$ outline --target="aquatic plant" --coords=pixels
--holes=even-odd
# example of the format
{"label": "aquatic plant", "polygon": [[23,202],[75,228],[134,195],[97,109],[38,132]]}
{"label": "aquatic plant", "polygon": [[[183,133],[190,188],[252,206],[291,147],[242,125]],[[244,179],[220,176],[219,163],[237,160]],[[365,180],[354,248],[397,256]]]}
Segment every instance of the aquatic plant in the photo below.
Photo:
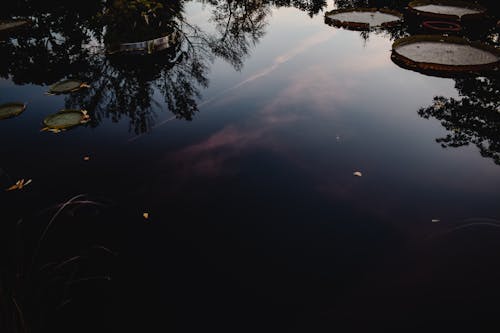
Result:
{"label": "aquatic plant", "polygon": [[56,223],[68,222],[75,217],[75,213],[81,209],[102,207],[101,203],[94,201],[83,195],[77,195],[62,203],[48,209],[51,215],[45,213],[41,215],[50,217],[47,223],[39,229],[34,225],[40,218],[19,219],[15,224],[3,225],[2,230],[13,236],[4,244],[7,255],[0,268],[0,331],[12,333],[45,332],[54,320],[58,321],[58,313],[71,302],[72,292],[76,285],[82,282],[92,280],[107,280],[111,279],[107,274],[87,275],[90,270],[83,265],[86,261],[91,266],[104,258],[103,254],[115,254],[107,248],[99,245],[89,247],[77,254],[68,254],[66,248],[58,248],[56,252],[53,248],[54,239],[49,241],[49,236]]}

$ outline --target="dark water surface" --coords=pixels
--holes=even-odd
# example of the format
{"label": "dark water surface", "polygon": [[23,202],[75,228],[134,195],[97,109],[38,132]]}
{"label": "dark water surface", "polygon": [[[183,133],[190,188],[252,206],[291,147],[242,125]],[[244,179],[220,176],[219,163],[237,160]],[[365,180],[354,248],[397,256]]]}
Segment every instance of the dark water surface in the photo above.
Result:
{"label": "dark water surface", "polygon": [[[29,103],[26,112],[15,118],[0,121],[0,186],[6,189],[22,177],[34,181],[21,191],[1,192],[2,251],[6,254],[3,288],[8,305],[13,294],[23,304],[29,324],[37,331],[119,332],[131,327],[141,332],[185,332],[197,329],[274,330],[279,332],[322,325],[334,325],[337,320],[484,320],[498,318],[500,311],[500,117],[499,76],[494,74],[449,78],[428,76],[398,67],[391,59],[391,46],[395,38],[413,33],[408,24],[392,31],[366,33],[335,28],[324,23],[324,11],[349,4],[318,1],[235,1],[181,2],[154,9],[157,1],[137,1],[139,9],[130,9],[127,1],[105,5],[95,0],[78,6],[52,0],[42,3],[16,2],[3,15],[35,18],[31,27],[0,42],[0,103],[17,101]],[[155,38],[178,31],[177,43],[163,51],[147,55],[106,55],[104,45]],[[88,124],[60,133],[41,132],[43,118],[63,108],[87,109],[92,119]],[[82,254],[88,256],[78,264],[68,263],[52,278],[43,273],[16,287],[20,262],[38,272],[45,264]],[[49,85],[67,77],[80,79],[92,87],[68,95],[46,96]],[[68,205],[55,220],[32,261],[40,234],[60,205],[80,193],[85,195]],[[485,30],[478,38],[493,45],[499,36],[493,30]],[[368,4],[402,9],[407,2],[387,2]],[[112,280],[85,278],[110,275]],[[104,246],[114,252],[100,251],[95,246]]]}

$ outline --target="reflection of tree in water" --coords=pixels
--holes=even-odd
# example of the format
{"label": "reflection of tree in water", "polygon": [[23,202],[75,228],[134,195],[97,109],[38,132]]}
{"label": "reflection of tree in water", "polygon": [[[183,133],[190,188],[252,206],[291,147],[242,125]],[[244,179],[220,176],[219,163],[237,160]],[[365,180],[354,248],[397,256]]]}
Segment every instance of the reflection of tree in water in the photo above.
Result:
{"label": "reflection of tree in water", "polygon": [[325,8],[327,4],[326,0],[305,0],[307,1],[299,0],[276,0],[272,2],[279,7],[294,7],[303,11],[307,12],[310,17],[312,17],[320,12],[324,8]]}
{"label": "reflection of tree in water", "polygon": [[247,0],[243,1],[220,1],[214,3],[214,8],[212,12],[212,19],[216,26],[217,35],[212,37],[210,44],[214,54],[221,57],[233,65],[235,68],[240,69],[243,65],[241,55],[247,55],[249,51],[265,34],[266,18],[269,14],[269,6],[255,1]]}
{"label": "reflection of tree in water", "polygon": [[67,75],[85,70],[89,53],[83,46],[89,43],[94,34],[97,38],[100,31],[94,18],[99,10],[99,1],[93,0],[75,3],[71,9],[65,7],[63,2],[59,0],[49,0],[47,1],[15,1],[4,4],[7,8],[3,8],[3,14],[7,13],[14,17],[29,18],[32,22],[28,31],[24,31],[0,43],[0,76],[11,79],[18,84],[49,84],[59,80]]}
{"label": "reflection of tree in water", "polygon": [[[88,73],[92,76],[82,75],[93,88],[82,94],[72,96],[66,101],[69,107],[80,105],[94,111],[94,126],[107,116],[115,121],[126,115],[130,120],[130,129],[137,134],[149,131],[155,122],[154,105],[161,108],[161,104],[153,98],[154,92],[159,91],[170,111],[178,118],[190,120],[198,109],[197,100],[200,96],[199,88],[208,86],[206,74],[214,57],[219,57],[229,62],[237,69],[242,67],[242,59],[249,51],[251,43],[255,43],[263,34],[265,12],[260,11],[261,6],[252,6],[246,2],[216,5],[213,14],[213,19],[217,25],[217,33],[209,34],[190,24],[181,16],[179,8],[170,8],[165,5],[157,6],[155,11],[146,11],[148,16],[158,18],[162,12],[166,14],[159,26],[163,32],[161,35],[176,33],[176,43],[166,50],[155,54],[141,55],[115,55],[96,59],[92,64],[96,67]],[[136,24],[151,27],[151,20],[140,17],[133,20]],[[115,28],[118,42],[124,42],[122,30]],[[115,9],[114,16],[121,16]],[[155,37],[151,33],[148,37]],[[167,21],[166,15],[170,15]]]}
{"label": "reflection of tree in water", "polygon": [[439,96],[435,97],[432,105],[425,108],[421,108],[418,112],[419,115],[427,119],[431,117],[435,118],[440,121],[444,128],[450,132],[445,137],[436,139],[444,148],[451,147],[459,147],[468,145],[472,143],[479,148],[482,156],[492,158],[496,164],[500,164],[500,80],[499,76],[489,77],[462,78],[456,79],[456,87],[462,97],[458,99]]}
{"label": "reflection of tree in water", "polygon": [[[48,85],[65,78],[77,78],[90,84],[91,88],[66,97],[66,106],[76,108],[81,107],[89,110],[95,127],[106,117],[116,121],[124,117],[129,119],[131,132],[140,133],[150,130],[155,121],[155,110],[160,109],[163,102],[176,117],[190,120],[198,109],[197,102],[200,95],[200,89],[208,85],[207,74],[210,64],[217,56],[232,64],[238,71],[243,65],[243,61],[253,46],[265,35],[266,19],[272,6],[293,6],[306,11],[311,15],[319,12],[326,4],[324,0],[252,1],[213,0],[207,2],[213,7],[211,20],[215,25],[215,32],[208,33],[188,23],[183,14],[184,1],[139,0],[91,1],[68,4],[59,0],[51,0],[40,2],[25,0],[10,2],[5,12],[11,17],[29,18],[34,23],[29,29],[0,43],[0,54],[4,60],[0,65],[0,76],[19,84],[30,83]],[[108,55],[102,51],[104,45],[112,46],[127,42],[139,42],[173,34],[180,36],[168,49],[158,53],[138,56]],[[156,101],[154,92],[160,92],[163,101]]]}
{"label": "reflection of tree in water", "polygon": [[103,12],[99,13],[98,17],[106,28],[106,32],[104,36],[104,42],[108,45],[118,43],[138,42],[152,39],[172,33],[174,28],[171,22],[176,17],[180,17],[180,13],[182,9],[181,1],[136,0],[115,0],[106,5]]}
{"label": "reflection of tree in water", "polygon": [[81,78],[92,85],[89,89],[68,96],[65,103],[68,108],[80,107],[92,110],[93,114],[91,125],[96,126],[105,118],[109,118],[113,121],[117,121],[125,117],[130,120],[130,130],[137,134],[146,132],[151,129],[155,122],[154,107],[161,108],[162,104],[154,98],[155,91],[159,91],[170,111],[180,118],[191,120],[193,115],[198,110],[196,99],[199,95],[198,86],[205,87],[208,83],[206,76],[207,66],[205,59],[193,49],[181,50],[180,44],[172,49],[166,50],[159,53],[145,56],[135,55],[116,55],[107,57],[95,56],[89,63],[89,70],[81,74]]}
{"label": "reflection of tree in water", "polygon": [[[0,65],[0,76],[12,79],[16,83],[50,84],[67,77],[79,78],[93,87],[70,96],[66,100],[66,106],[87,108],[92,114],[93,124],[97,125],[105,117],[116,121],[124,116],[130,119],[131,129],[136,133],[145,132],[153,126],[155,117],[153,104],[161,105],[152,98],[156,91],[160,92],[169,110],[179,118],[190,120],[198,109],[196,101],[199,96],[199,89],[208,85],[206,75],[211,61],[217,56],[227,60],[237,68],[241,68],[243,57],[249,52],[250,46],[263,36],[265,8],[248,2],[239,3],[233,2],[215,7],[214,18],[219,28],[222,20],[227,18],[227,30],[218,29],[221,35],[214,34],[210,35],[184,21],[181,1],[169,2],[149,0],[115,1],[108,6],[96,7],[91,10],[49,4],[45,7],[33,9],[29,4],[24,11],[20,9],[10,16],[29,17],[34,23],[30,30],[7,40],[0,45],[3,61]],[[106,55],[97,48],[86,47],[90,42],[98,46],[118,44],[125,42],[137,42],[174,34],[180,37],[168,49],[157,54],[135,55]]]}

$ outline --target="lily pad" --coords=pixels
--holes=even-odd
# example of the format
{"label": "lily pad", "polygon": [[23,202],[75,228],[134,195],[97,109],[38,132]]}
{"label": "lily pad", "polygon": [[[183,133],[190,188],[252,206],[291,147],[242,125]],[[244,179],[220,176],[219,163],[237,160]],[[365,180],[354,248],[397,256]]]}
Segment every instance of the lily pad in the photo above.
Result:
{"label": "lily pad", "polygon": [[68,79],[70,80],[64,80],[54,84],[50,88],[48,92],[50,94],[60,94],[69,93],[77,91],[82,88],[89,87],[88,85],[80,81],[76,80]]}
{"label": "lily pad", "polygon": [[8,103],[0,105],[0,120],[14,117],[20,115],[26,109],[26,105],[22,103]]}
{"label": "lily pad", "polygon": [[85,123],[89,121],[89,117],[86,110],[62,110],[46,117],[43,122],[48,130],[63,130],[71,128]]}
{"label": "lily pad", "polygon": [[145,41],[136,42],[128,43],[122,43],[108,46],[108,54],[121,53],[144,54],[150,54],[164,50],[169,48],[174,45],[178,44],[180,37],[179,33],[176,31],[168,35],[158,38]]}
{"label": "lily pad", "polygon": [[325,14],[325,23],[354,30],[369,30],[370,28],[381,27],[387,27],[399,24],[403,16],[400,12],[388,9],[368,8],[353,8],[349,9],[341,9],[330,11]]}
{"label": "lily pad", "polygon": [[453,76],[459,73],[492,71],[500,69],[500,51],[493,47],[477,42],[471,42],[463,38],[452,36],[422,35],[417,35],[396,40],[393,45],[392,50],[392,60],[402,67],[411,69],[428,74],[440,76]]}
{"label": "lily pad", "polygon": [[487,9],[474,3],[455,0],[414,0],[408,4],[408,9],[411,13],[427,17],[452,20],[456,20],[480,18],[484,17]]}

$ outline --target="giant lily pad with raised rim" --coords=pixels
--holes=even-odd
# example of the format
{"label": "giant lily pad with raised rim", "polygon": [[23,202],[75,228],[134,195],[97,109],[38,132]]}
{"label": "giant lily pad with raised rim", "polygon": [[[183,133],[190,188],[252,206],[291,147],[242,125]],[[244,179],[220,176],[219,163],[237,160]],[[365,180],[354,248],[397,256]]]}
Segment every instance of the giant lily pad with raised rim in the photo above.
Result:
{"label": "giant lily pad with raised rim", "polygon": [[121,53],[148,54],[164,50],[178,43],[180,37],[179,32],[175,31],[168,35],[158,38],[145,41],[128,43],[124,43],[108,46],[108,54]]}
{"label": "giant lily pad with raised rim", "polygon": [[325,13],[325,22],[335,26],[355,30],[369,30],[370,28],[383,27],[389,27],[400,23],[403,16],[400,12],[394,10],[373,8],[353,8],[349,9],[341,9],[335,10]]}
{"label": "giant lily pad with raised rim", "polygon": [[464,38],[453,36],[423,35],[417,35],[398,39],[393,44],[391,57],[394,62],[402,67],[437,76],[454,76],[461,73],[475,73],[489,71],[497,71],[500,67],[500,51],[492,46],[477,42],[472,42]]}
{"label": "giant lily pad with raised rim", "polygon": [[45,130],[58,131],[65,130],[88,122],[90,118],[85,110],[77,110],[65,109],[53,114],[46,117],[43,122],[46,127]]}
{"label": "giant lily pad with raised rim", "polygon": [[69,79],[67,80],[60,81],[56,83],[49,88],[48,94],[62,94],[74,92],[79,90],[82,88],[90,87],[87,84],[82,82],[78,80]]}
{"label": "giant lily pad with raised rim", "polygon": [[0,120],[15,117],[19,115],[23,112],[24,112],[26,108],[26,104],[20,103],[7,103],[0,105]]}
{"label": "giant lily pad with raised rim", "polygon": [[476,19],[484,18],[486,14],[486,8],[474,3],[455,0],[414,0],[408,4],[408,10],[412,13],[421,16],[439,19],[455,20]]}

